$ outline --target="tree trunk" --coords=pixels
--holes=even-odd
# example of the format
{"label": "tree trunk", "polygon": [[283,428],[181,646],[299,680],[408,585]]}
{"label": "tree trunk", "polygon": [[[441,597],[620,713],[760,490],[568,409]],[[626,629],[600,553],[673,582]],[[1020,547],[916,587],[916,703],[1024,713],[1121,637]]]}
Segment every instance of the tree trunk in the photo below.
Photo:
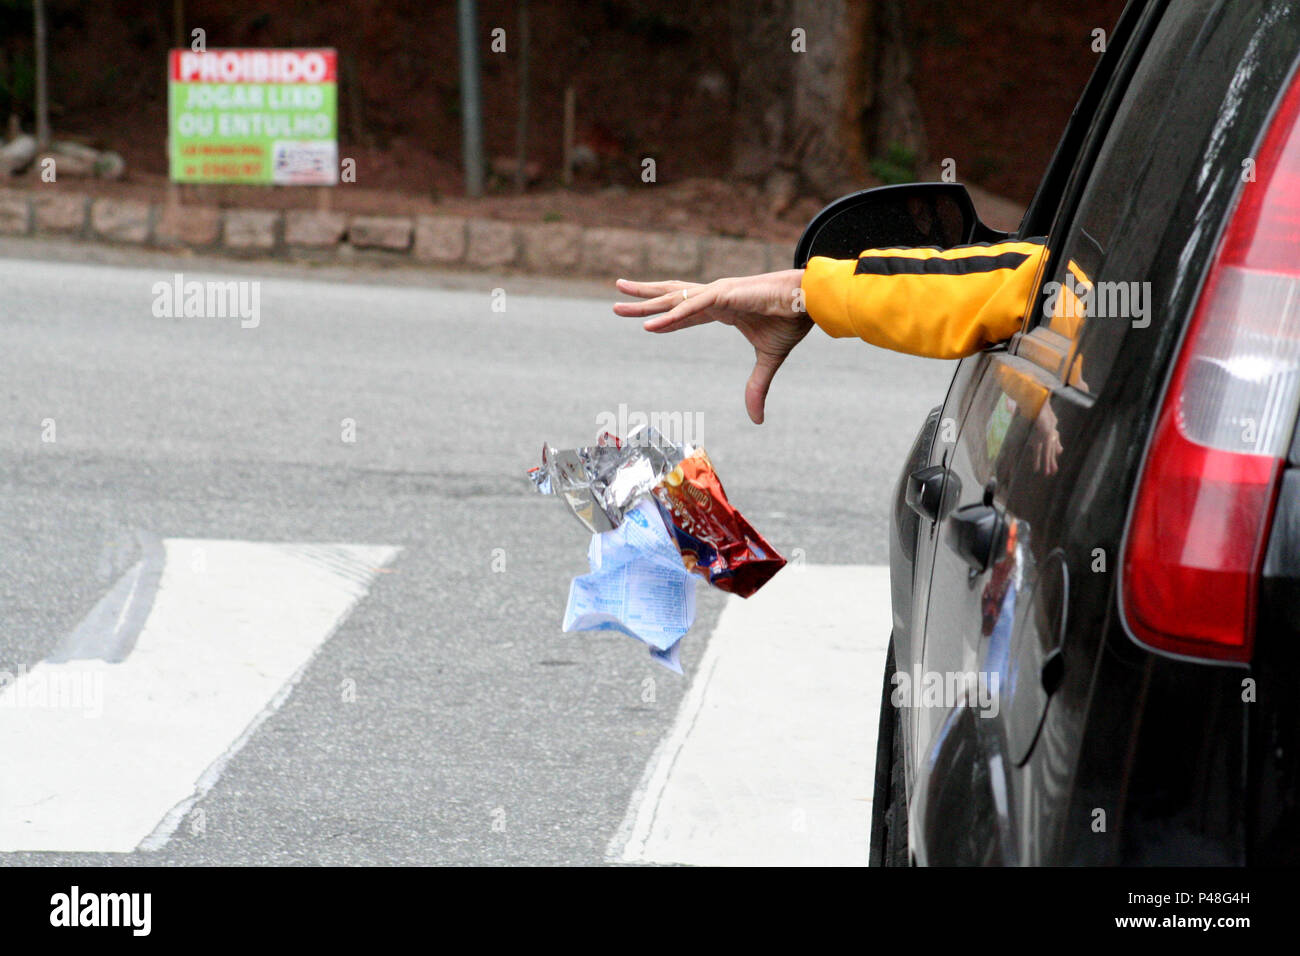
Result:
{"label": "tree trunk", "polygon": [[185,29],[184,0],[173,0],[173,48],[182,49],[189,46]]}
{"label": "tree trunk", "polygon": [[525,190],[527,179],[526,171],[528,146],[527,138],[530,100],[529,70],[531,51],[528,0],[517,0],[518,14],[518,87],[516,127],[516,161],[514,173],[515,192],[522,194]]}
{"label": "tree trunk", "polygon": [[867,180],[870,160],[887,152],[903,152],[919,164],[925,157],[925,131],[910,83],[911,61],[900,0],[732,0],[731,13],[738,69],[734,134],[733,174],[771,184],[783,177],[796,179],[797,188],[825,199],[862,186]]}

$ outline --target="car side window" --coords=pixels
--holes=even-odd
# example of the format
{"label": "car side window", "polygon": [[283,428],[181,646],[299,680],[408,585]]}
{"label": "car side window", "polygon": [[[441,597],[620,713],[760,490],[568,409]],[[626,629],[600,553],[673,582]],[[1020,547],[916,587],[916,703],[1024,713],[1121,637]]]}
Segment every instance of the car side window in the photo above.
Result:
{"label": "car side window", "polygon": [[1101,56],[1069,119],[1037,190],[1028,207],[1017,234],[1022,237],[1036,237],[1046,235],[1051,227],[1098,111],[1102,107],[1115,73],[1129,48],[1135,44],[1141,22],[1146,14],[1147,4],[1134,0],[1127,4],[1107,41],[1105,52]]}
{"label": "car side window", "polygon": [[[1052,242],[1046,276],[1030,319],[1030,339],[1038,339],[1021,352],[1033,362],[1036,355],[1057,364],[1051,370],[1069,385],[1094,395],[1101,389],[1129,328],[1142,328],[1150,321],[1151,297],[1148,285],[1134,281],[1122,257],[1110,255],[1133,203],[1140,200],[1144,174],[1157,150],[1179,149],[1179,144],[1152,135],[1175,88],[1188,50],[1192,49],[1203,18],[1182,8],[1177,17],[1164,17],[1156,27],[1115,111],[1080,196],[1078,207],[1063,236]],[[1186,0],[1186,5],[1200,8],[1208,15],[1216,0]]]}

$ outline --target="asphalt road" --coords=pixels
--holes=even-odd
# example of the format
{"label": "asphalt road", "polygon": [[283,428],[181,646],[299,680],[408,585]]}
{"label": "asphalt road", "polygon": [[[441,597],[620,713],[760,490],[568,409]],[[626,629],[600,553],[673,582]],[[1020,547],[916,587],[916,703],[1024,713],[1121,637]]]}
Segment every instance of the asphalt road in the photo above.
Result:
{"label": "asphalt road", "polygon": [[[762,428],[748,423],[741,396],[753,355],[735,331],[715,326],[655,337],[609,312],[612,288],[576,282],[215,262],[25,241],[0,244],[0,485],[0,670],[18,671],[46,658],[141,555],[140,535],[263,542],[342,542],[402,549],[307,666],[296,686],[226,765],[185,823],[155,853],[0,853],[0,863],[332,864],[600,863],[655,745],[666,733],[722,607],[722,594],[701,588],[698,623],[684,642],[685,679],[656,666],[627,636],[560,632],[568,580],[585,570],[586,534],[558,501],[536,495],[524,477],[546,440],[562,448],[594,438],[598,415],[620,408],[691,414],[732,500],[778,549],[814,564],[884,564],[889,498],[899,465],[926,411],[941,400],[952,366],[887,353],[813,332],[777,377]],[[187,279],[229,278],[260,283],[260,323],[243,329],[238,318],[157,318],[153,285],[181,271]]]}

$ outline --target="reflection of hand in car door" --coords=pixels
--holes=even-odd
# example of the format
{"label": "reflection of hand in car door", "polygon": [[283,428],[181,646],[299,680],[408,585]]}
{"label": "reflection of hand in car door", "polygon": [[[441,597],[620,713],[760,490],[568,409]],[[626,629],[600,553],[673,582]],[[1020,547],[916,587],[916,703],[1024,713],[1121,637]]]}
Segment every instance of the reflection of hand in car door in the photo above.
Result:
{"label": "reflection of hand in car door", "polygon": [[[1050,327],[1074,342],[1078,342],[1088,317],[1087,310],[1094,288],[1093,283],[1077,262],[1072,259],[1066,264],[1073,281],[1073,287],[1064,286],[1053,313]],[[1045,403],[1034,424],[1034,432],[1029,445],[1035,470],[1046,475],[1053,475],[1057,472],[1059,456],[1065,451],[1060,440],[1057,418],[1049,402]],[[1066,384],[1086,392],[1089,388],[1082,374],[1082,356],[1076,352],[1066,378]]]}
{"label": "reflection of hand in car door", "polygon": [[[1049,328],[1073,342],[1079,341],[1087,316],[1087,308],[1094,290],[1093,283],[1077,262],[1071,259],[1067,264],[1070,279],[1059,285],[1059,290],[1049,295],[1050,318]],[[1087,385],[1082,376],[1082,358],[1076,355],[1067,378],[1067,384],[1086,392]]]}
{"label": "reflection of hand in car door", "polygon": [[1001,365],[998,369],[998,383],[1000,388],[1015,404],[1016,412],[1031,423],[1031,433],[1028,439],[1028,447],[1035,471],[1048,475],[1056,474],[1060,455],[1064,452],[1057,426],[1058,420],[1050,405],[1051,391],[1035,378],[1024,372],[1009,365]]}
{"label": "reflection of hand in car door", "polygon": [[1029,439],[1028,449],[1032,457],[1034,470],[1049,476],[1057,473],[1059,456],[1064,452],[1059,433],[1057,417],[1051,407],[1050,402],[1045,402],[1033,424],[1033,431]]}
{"label": "reflection of hand in car door", "polygon": [[[1087,310],[1094,288],[1093,284],[1079,264],[1072,259],[1067,264],[1069,278],[1049,300],[1050,314],[1049,329],[1077,343],[1087,318]],[[1032,433],[1029,439],[1028,448],[1034,470],[1048,476],[1056,474],[1059,467],[1059,458],[1064,452],[1058,427],[1058,418],[1052,409],[1049,396],[1035,414]],[[1066,379],[1067,384],[1086,392],[1087,385],[1082,375],[1082,357],[1076,353]]]}

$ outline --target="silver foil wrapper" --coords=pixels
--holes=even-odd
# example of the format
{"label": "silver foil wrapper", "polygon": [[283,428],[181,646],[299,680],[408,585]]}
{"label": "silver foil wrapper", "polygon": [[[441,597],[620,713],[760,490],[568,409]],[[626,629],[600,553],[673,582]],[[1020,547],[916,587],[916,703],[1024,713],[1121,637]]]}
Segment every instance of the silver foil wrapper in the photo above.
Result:
{"label": "silver foil wrapper", "polygon": [[544,444],[541,465],[529,471],[529,476],[539,493],[561,495],[574,515],[593,533],[602,533],[620,525],[624,515],[691,451],[670,442],[654,428],[644,426],[634,430],[623,441],[607,432],[600,435],[595,445],[582,448],[559,450]]}

